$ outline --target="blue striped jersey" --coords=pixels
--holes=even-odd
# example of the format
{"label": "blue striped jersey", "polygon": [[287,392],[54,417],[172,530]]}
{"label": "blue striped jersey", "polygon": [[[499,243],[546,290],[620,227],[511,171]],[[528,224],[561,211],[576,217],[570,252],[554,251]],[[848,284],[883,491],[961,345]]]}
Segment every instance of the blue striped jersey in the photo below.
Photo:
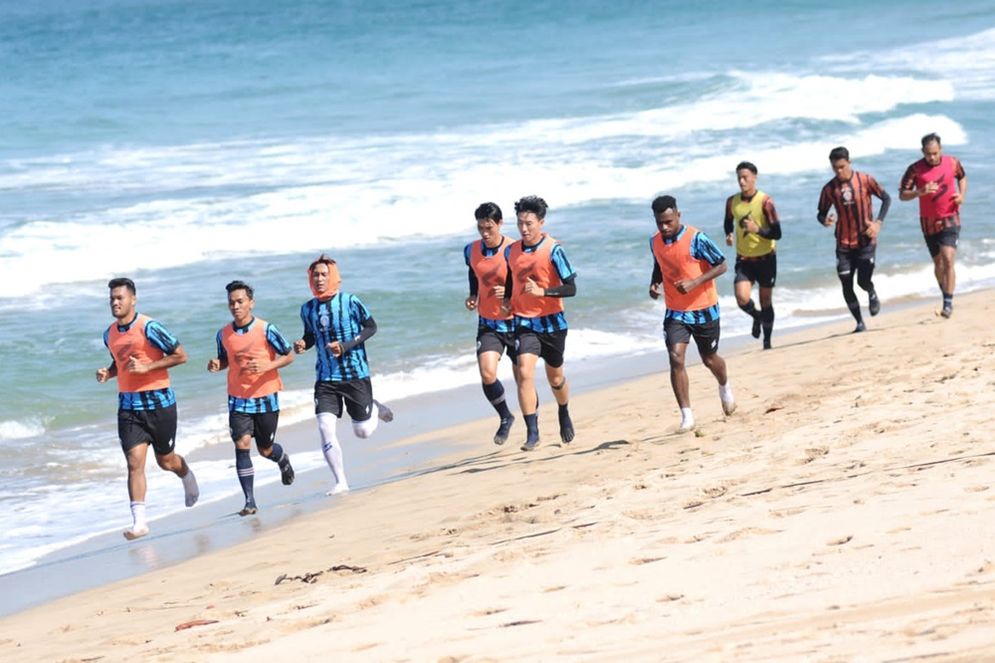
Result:
{"label": "blue striped jersey", "polygon": [[[723,251],[703,232],[698,231],[692,239],[690,245],[690,254],[693,259],[705,261],[713,267],[726,261]],[[691,311],[683,311],[667,308],[663,319],[674,319],[690,325],[702,324],[719,319],[719,304],[717,303],[707,308]],[[685,225],[674,238],[664,238],[664,243],[669,244],[680,239],[687,230]],[[655,235],[649,239],[651,255],[653,242]],[[656,266],[655,257],[654,258],[654,266]]]}
{"label": "blue striped jersey", "polygon": [[[139,392],[119,392],[119,410],[153,410],[167,407],[176,404],[175,394],[170,386],[166,388]],[[155,320],[149,320],[146,325],[144,333],[148,340],[165,355],[173,354],[180,343],[161,323]],[[118,325],[118,331],[123,333],[128,331],[139,317],[136,313],[134,320],[127,325]],[[109,348],[109,328],[103,334],[104,345]],[[111,362],[116,361],[111,354]]]}
{"label": "blue striped jersey", "polygon": [[323,301],[313,298],[302,305],[300,313],[304,331],[303,338],[309,347],[313,344],[316,350],[316,381],[344,381],[370,377],[369,367],[364,342],[337,358],[326,347],[332,341],[346,342],[358,337],[364,322],[370,318],[371,314],[359,298],[354,295],[341,291],[329,300]]}
{"label": "blue striped jersey", "polygon": [[[228,395],[228,404],[229,412],[238,412],[248,414],[255,414],[279,411],[278,391],[266,396],[253,398],[242,398]],[[275,325],[267,322],[265,332],[267,342],[280,355],[289,355],[293,350],[292,346]],[[216,334],[217,358],[227,362],[228,356],[222,342],[222,329]],[[257,319],[253,318],[247,326],[239,327],[232,323],[233,328],[236,334],[246,334],[254,325]]]}
{"label": "blue striped jersey", "polygon": [[[516,328],[523,328],[539,333],[549,333],[569,329],[564,312],[561,311],[551,315],[532,317],[515,316],[514,323]],[[550,259],[561,281],[577,275],[571,266],[564,250],[560,244],[556,243],[551,250]],[[523,246],[523,251],[527,253],[534,251],[548,239],[545,237],[533,247]],[[507,261],[511,246],[505,250],[505,257]]]}

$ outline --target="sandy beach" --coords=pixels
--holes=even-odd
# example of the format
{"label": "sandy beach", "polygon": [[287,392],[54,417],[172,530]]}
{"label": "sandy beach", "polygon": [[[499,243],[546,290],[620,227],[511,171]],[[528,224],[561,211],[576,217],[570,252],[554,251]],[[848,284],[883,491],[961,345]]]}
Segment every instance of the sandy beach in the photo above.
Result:
{"label": "sandy beach", "polygon": [[0,661],[175,661],[311,659],[318,660],[762,660],[867,661],[995,659],[995,493],[990,490],[995,444],[989,435],[995,403],[995,292],[958,296],[954,318],[935,317],[934,302],[884,310],[862,335],[851,335],[852,320],[776,337],[773,352],[751,346],[726,357],[740,409],[723,418],[713,379],[701,365],[690,366],[692,400],[700,426],[694,434],[673,434],[679,419],[666,373],[579,395],[571,402],[579,437],[566,448],[555,439],[555,414],[545,397],[543,445],[531,454],[488,443],[495,423],[490,418],[398,442],[403,445],[435,438],[459,441],[460,449],[436,470],[348,496],[243,543],[132,579],[60,599],[0,620]]}

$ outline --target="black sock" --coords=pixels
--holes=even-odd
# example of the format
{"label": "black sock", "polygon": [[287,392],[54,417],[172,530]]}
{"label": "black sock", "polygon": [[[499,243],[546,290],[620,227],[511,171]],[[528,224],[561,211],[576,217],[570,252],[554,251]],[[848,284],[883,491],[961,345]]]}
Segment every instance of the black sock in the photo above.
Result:
{"label": "black sock", "polygon": [[254,502],[253,488],[254,478],[254,470],[249,450],[236,449],[236,465],[237,475],[245,497],[246,502]]}
{"label": "black sock", "polygon": [[754,303],[752,299],[749,299],[746,304],[740,304],[739,306],[744,312],[750,316],[755,319],[759,317],[760,313],[756,309]]}
{"label": "black sock", "polygon": [[482,385],[485,396],[503,420],[511,416],[505,396],[505,392],[502,382],[499,380],[489,384]]}
{"label": "black sock", "polygon": [[530,415],[523,415],[526,425],[528,432],[533,433],[538,433],[538,415],[539,414],[535,413]]}
{"label": "black sock", "polygon": [[760,312],[761,316],[764,339],[770,341],[775,318],[774,307],[763,307]]}
{"label": "black sock", "polygon": [[862,324],[862,318],[859,301],[856,300],[852,301],[848,301],[847,304],[848,308],[858,324]]}

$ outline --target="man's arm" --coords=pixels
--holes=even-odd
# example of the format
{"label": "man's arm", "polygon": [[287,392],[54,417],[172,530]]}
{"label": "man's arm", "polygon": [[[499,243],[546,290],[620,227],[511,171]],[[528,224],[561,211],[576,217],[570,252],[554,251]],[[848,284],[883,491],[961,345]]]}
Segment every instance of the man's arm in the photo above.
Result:
{"label": "man's arm", "polygon": [[962,204],[966,196],[968,185],[967,177],[959,160],[957,160],[955,174],[955,178],[957,179],[958,193],[953,197],[953,201],[959,206]]}
{"label": "man's arm", "polygon": [[829,217],[829,211],[832,206],[831,188],[831,184],[827,184],[823,188],[820,195],[817,211],[817,220],[822,225],[828,227],[835,223],[835,217]]}
{"label": "man's arm", "polygon": [[363,321],[362,326],[358,335],[352,339],[340,342],[343,354],[350,351],[357,346],[363,343],[375,334],[378,328],[374,319],[370,316]]}
{"label": "man's arm", "polygon": [[781,239],[782,235],[781,228],[777,212],[772,199],[768,195],[763,202],[763,210],[769,226],[757,229],[757,234],[766,239],[775,240]]}
{"label": "man's arm", "polygon": [[732,209],[731,205],[732,201],[732,197],[728,197],[726,203],[724,220],[723,225],[726,237],[726,244],[732,246],[734,239],[735,221],[732,213]]}
{"label": "man's arm", "polygon": [[653,268],[650,285],[649,286],[649,296],[654,300],[659,298],[662,293],[662,288],[663,276],[658,262],[654,258]]}
{"label": "man's arm", "polygon": [[915,164],[911,164],[907,169],[902,178],[899,190],[899,199],[902,201],[909,201],[920,197],[926,193],[917,188],[914,168]]}

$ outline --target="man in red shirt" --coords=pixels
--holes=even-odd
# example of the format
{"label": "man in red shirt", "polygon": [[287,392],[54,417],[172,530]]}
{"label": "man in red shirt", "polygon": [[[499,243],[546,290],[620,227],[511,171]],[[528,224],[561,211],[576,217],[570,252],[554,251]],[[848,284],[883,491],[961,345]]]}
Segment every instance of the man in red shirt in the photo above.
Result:
{"label": "man in red shirt", "polygon": [[[874,272],[877,237],[890,205],[890,197],[871,175],[853,170],[847,148],[838,146],[830,152],[829,158],[835,177],[825,184],[820,195],[817,218],[822,225],[835,228],[837,267],[838,276],[842,285],[844,299],[857,324],[854,332],[863,332],[865,328],[860,309],[860,304],[853,288],[855,275],[859,286],[868,293],[870,315],[875,316],[880,310],[880,302],[871,279]],[[881,199],[879,214],[874,217],[872,196]],[[829,213],[831,207],[835,208],[837,216]]]}
{"label": "man in red shirt", "polygon": [[955,257],[960,228],[959,210],[966,195],[968,183],[964,169],[957,158],[943,155],[940,136],[932,132],[921,139],[923,158],[909,166],[901,181],[899,198],[904,201],[919,199],[921,227],[927,246],[934,263],[934,272],[943,297],[943,305],[940,314],[947,319],[952,313],[952,302],[955,285]]}

